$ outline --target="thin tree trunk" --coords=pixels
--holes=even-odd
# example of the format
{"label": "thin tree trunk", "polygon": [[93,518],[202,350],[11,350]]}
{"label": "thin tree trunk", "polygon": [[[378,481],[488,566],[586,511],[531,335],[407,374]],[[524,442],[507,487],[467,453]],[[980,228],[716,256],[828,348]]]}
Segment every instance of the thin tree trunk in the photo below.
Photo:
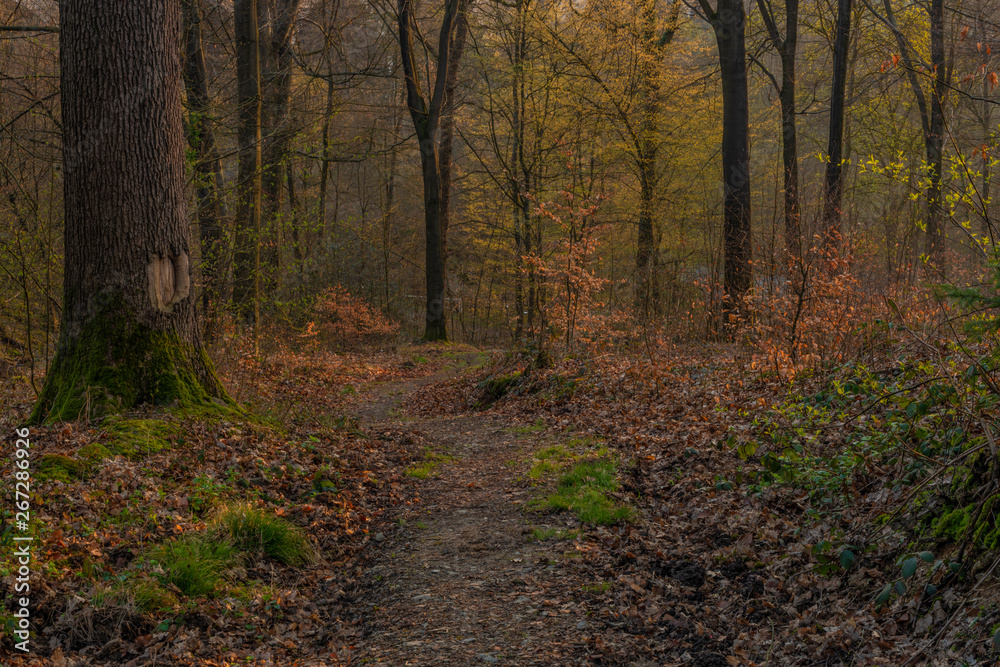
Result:
{"label": "thin tree trunk", "polygon": [[931,102],[929,108],[909,52],[907,41],[897,25],[890,0],[882,0],[886,14],[885,20],[895,36],[900,52],[900,58],[907,73],[920,113],[925,149],[927,180],[924,191],[925,203],[926,251],[932,263],[940,269],[944,268],[945,237],[941,229],[941,183],[943,163],[944,125],[943,103],[948,91],[950,72],[946,65],[944,42],[944,0],[932,0],[927,8],[930,25],[930,49],[932,73],[934,77],[931,89]]}
{"label": "thin tree trunk", "polygon": [[226,270],[223,237],[223,221],[226,216],[225,204],[221,194],[223,189],[221,161],[213,127],[202,43],[200,0],[182,0],[185,46],[184,78],[189,109],[188,142],[196,156],[195,172],[197,177],[198,219],[201,245],[202,277],[204,282],[203,303],[206,340],[212,340],[218,304],[225,299],[224,287]]}
{"label": "thin tree trunk", "polygon": [[455,115],[457,108],[457,102],[455,98],[460,65],[468,31],[467,11],[470,0],[460,0],[454,35],[450,49],[444,105],[441,118],[439,155],[441,186],[441,221],[442,251],[446,261],[448,256],[447,247],[447,234],[450,221],[452,185],[452,162]]}
{"label": "thin tree trunk", "polygon": [[659,61],[659,50],[655,47],[656,17],[656,0],[643,0],[641,12],[641,41],[645,47],[640,65],[642,112],[638,141],[636,148],[640,186],[640,201],[637,234],[636,272],[637,282],[635,297],[635,310],[645,322],[659,311],[657,279],[654,269],[658,252],[655,241],[653,202],[655,194],[659,100],[659,92],[656,77]]}
{"label": "thin tree trunk", "polygon": [[782,88],[780,94],[782,120],[784,191],[785,237],[787,254],[792,261],[800,261],[802,253],[802,242],[797,153],[797,126],[796,117],[797,109],[795,96],[798,13],[798,0],[786,0],[786,31],[781,51],[782,69]]}
{"label": "thin tree trunk", "polygon": [[330,151],[329,131],[330,119],[333,114],[334,86],[332,78],[327,81],[327,90],[326,105],[322,129],[322,158],[318,204],[318,214],[320,218],[320,224],[322,243],[324,247],[327,239],[326,233],[327,229],[327,193],[329,177]]}
{"label": "thin tree trunk", "polygon": [[267,10],[260,10],[259,15],[268,17],[268,28],[261,31],[261,118],[263,143],[262,148],[262,198],[264,206],[264,224],[265,230],[262,258],[262,292],[266,295],[272,293],[277,287],[280,258],[282,194],[286,159],[293,130],[290,117],[290,105],[292,66],[291,40],[301,0],[258,0],[261,6],[267,5]]}
{"label": "thin tree trunk", "polygon": [[828,253],[835,253],[839,250],[841,235],[841,205],[843,188],[842,177],[844,157],[842,153],[846,102],[845,96],[848,65],[848,48],[850,41],[850,31],[852,16],[852,0],[838,0],[838,10],[833,49],[833,79],[832,84],[828,142],[828,154],[829,160],[826,167],[824,187],[824,223],[822,233],[822,247]]}
{"label": "thin tree trunk", "polygon": [[35,423],[71,420],[125,410],[142,403],[204,405],[226,397],[203,348],[191,284],[190,243],[186,206],[184,167],[184,134],[181,122],[180,6],[178,0],[136,0],[126,3],[95,3],[82,0],[64,0],[60,5],[61,106],[64,154],[65,256],[63,320],[57,352],[30,420]]}
{"label": "thin tree trunk", "polygon": [[932,87],[929,131],[925,139],[929,181],[927,189],[927,252],[933,264],[943,270],[945,261],[945,244],[946,238],[942,225],[942,210],[941,200],[944,142],[944,112],[943,105],[948,89],[948,72],[945,59],[944,30],[944,0],[930,0],[930,10],[931,64],[934,76]]}
{"label": "thin tree trunk", "polygon": [[256,335],[259,328],[260,304],[261,179],[261,121],[260,72],[257,21],[257,0],[234,0],[234,20],[239,118],[238,141],[239,146],[237,196],[238,200],[235,224],[235,244],[233,264],[233,296],[236,308],[244,322],[252,323]]}
{"label": "thin tree trunk", "polygon": [[764,0],[757,0],[757,5],[771,42],[778,53],[782,64],[781,84],[779,90],[782,131],[782,164],[783,168],[785,245],[787,258],[792,265],[799,264],[802,254],[802,241],[798,183],[796,107],[795,92],[798,16],[799,0],[785,0],[785,31],[783,36],[779,31],[770,4]]}

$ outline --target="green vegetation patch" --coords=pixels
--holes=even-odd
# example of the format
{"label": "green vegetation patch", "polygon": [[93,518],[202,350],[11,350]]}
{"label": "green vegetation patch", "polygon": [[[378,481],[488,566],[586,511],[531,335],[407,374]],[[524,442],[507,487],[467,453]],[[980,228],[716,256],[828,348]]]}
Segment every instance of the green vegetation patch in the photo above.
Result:
{"label": "green vegetation patch", "polygon": [[44,454],[35,465],[34,476],[37,481],[57,480],[68,483],[81,479],[85,475],[86,465],[80,461],[65,455],[55,454]]}
{"label": "green vegetation patch", "polygon": [[235,551],[250,554],[261,554],[282,564],[292,566],[301,566],[315,561],[316,555],[312,545],[302,530],[279,517],[247,504],[239,504],[224,508],[213,521],[209,533],[220,541],[225,540]]}
{"label": "green vegetation patch", "polygon": [[179,602],[177,596],[157,580],[143,575],[129,577],[110,586],[96,586],[90,598],[92,606],[96,608],[109,607],[120,607],[140,613],[162,613],[172,610]]}
{"label": "green vegetation patch", "polygon": [[617,503],[607,495],[621,488],[617,480],[617,464],[612,458],[599,458],[579,462],[559,478],[557,491],[535,505],[545,508],[570,511],[574,512],[581,521],[601,525],[611,525],[630,519],[634,513],[634,508],[626,504]]}
{"label": "green vegetation patch", "polygon": [[138,459],[170,448],[172,443],[182,439],[182,428],[177,424],[157,419],[124,419],[112,418],[105,421],[104,425],[111,437],[107,445],[108,451],[132,459]]}
{"label": "green vegetation patch", "polygon": [[111,457],[115,454],[101,443],[91,443],[78,450],[77,455],[89,466],[97,463]]}
{"label": "green vegetation patch", "polygon": [[511,431],[516,434],[526,435],[531,434],[538,433],[546,429],[546,424],[543,419],[539,418],[533,423],[534,424],[512,428]]}
{"label": "green vegetation patch", "polygon": [[425,479],[436,474],[441,465],[454,460],[454,457],[434,451],[429,449],[425,449],[423,461],[411,464],[404,472],[407,476],[419,479]]}
{"label": "green vegetation patch", "polygon": [[603,581],[592,584],[586,584],[582,587],[584,591],[596,594],[602,594],[608,591],[611,587],[611,582]]}
{"label": "green vegetation patch", "polygon": [[161,545],[153,549],[149,554],[149,560],[158,566],[159,571],[155,575],[161,584],[175,586],[187,597],[200,597],[214,595],[224,582],[224,573],[234,567],[236,563],[233,546],[198,535],[188,535]]}

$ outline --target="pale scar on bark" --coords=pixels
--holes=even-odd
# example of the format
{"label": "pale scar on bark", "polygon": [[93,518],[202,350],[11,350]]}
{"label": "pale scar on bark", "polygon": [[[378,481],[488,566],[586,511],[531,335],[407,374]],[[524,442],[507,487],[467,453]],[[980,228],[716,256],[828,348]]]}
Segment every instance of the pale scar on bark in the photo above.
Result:
{"label": "pale scar on bark", "polygon": [[154,257],[147,266],[147,270],[150,296],[153,306],[159,310],[169,312],[174,304],[178,303],[190,294],[190,271],[188,254],[182,251],[180,255],[169,255],[165,257]]}

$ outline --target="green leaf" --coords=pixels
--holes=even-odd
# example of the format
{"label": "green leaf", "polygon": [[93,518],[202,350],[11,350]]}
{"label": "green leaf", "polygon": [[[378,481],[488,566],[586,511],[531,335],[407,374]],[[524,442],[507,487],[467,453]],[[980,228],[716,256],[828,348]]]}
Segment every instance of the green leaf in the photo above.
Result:
{"label": "green leaf", "polygon": [[875,600],[876,604],[880,606],[886,603],[889,599],[891,595],[892,589],[892,584],[887,584],[882,590]]}
{"label": "green leaf", "polygon": [[928,563],[933,562],[934,558],[934,554],[928,551],[923,551],[918,554],[918,557]]}
{"label": "green leaf", "polygon": [[938,590],[936,586],[932,584],[928,584],[925,589],[925,593],[928,597],[932,596],[936,594]]}
{"label": "green leaf", "polygon": [[895,581],[895,589],[898,594],[901,595],[905,594],[907,589],[905,584],[900,580]]}
{"label": "green leaf", "polygon": [[910,557],[903,562],[901,572],[903,578],[908,579],[915,574],[918,564],[918,559],[915,557]]}
{"label": "green leaf", "polygon": [[845,569],[849,569],[854,562],[856,557],[854,553],[848,549],[841,550],[840,559],[841,566]]}
{"label": "green leaf", "polygon": [[886,300],[889,307],[897,317],[902,318],[900,311],[896,303],[891,299],[886,298]]}
{"label": "green leaf", "polygon": [[996,648],[1000,649],[1000,630],[999,630],[993,635],[992,640],[992,642],[995,648]]}

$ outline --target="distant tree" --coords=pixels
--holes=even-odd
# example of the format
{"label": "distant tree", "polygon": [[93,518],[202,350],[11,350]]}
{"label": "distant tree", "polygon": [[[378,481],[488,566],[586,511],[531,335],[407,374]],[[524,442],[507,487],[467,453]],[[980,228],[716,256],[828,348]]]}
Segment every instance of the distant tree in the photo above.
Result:
{"label": "distant tree", "polygon": [[823,244],[828,251],[836,249],[839,245],[841,234],[841,205],[843,190],[843,142],[846,100],[846,86],[848,63],[847,54],[850,36],[852,0],[838,0],[838,9],[833,48],[833,72],[831,90],[830,115],[828,130],[828,162],[826,167],[824,185],[824,217]]}
{"label": "distant tree", "polygon": [[130,2],[66,0],[60,4],[60,45],[62,124],[64,147],[65,255],[63,318],[58,348],[31,419],[34,423],[69,420],[127,409],[142,403],[194,405],[226,397],[203,348],[191,285],[190,246],[185,191],[179,32],[181,21],[179,0],[134,0]]}
{"label": "distant tree", "polygon": [[260,63],[257,0],[234,0],[234,36],[236,44],[237,97],[239,124],[237,133],[238,143],[237,206],[235,225],[233,268],[233,299],[243,321],[252,323],[256,333],[260,317],[261,216],[262,196],[261,164],[262,160]]}
{"label": "distant tree", "polygon": [[786,252],[790,260],[801,260],[802,242],[797,150],[796,97],[796,61],[798,38],[798,28],[799,0],[784,0],[785,25],[783,33],[779,27],[777,15],[769,0],[757,0],[757,5],[766,28],[769,39],[779,55],[781,63],[781,83],[767,71],[779,94],[781,111],[785,233]]}
{"label": "distant tree", "polygon": [[399,42],[409,109],[418,141],[423,185],[426,252],[426,319],[425,340],[447,340],[445,310],[445,233],[442,212],[442,165],[438,142],[441,117],[446,101],[454,32],[460,8],[460,0],[447,0],[439,34],[435,81],[430,97],[426,98],[421,90],[419,72],[413,38],[416,26],[412,0],[399,0],[398,11]]}
{"label": "distant tree", "polygon": [[746,17],[742,0],[718,0],[714,9],[707,0],[698,0],[704,17],[715,31],[721,72],[723,113],[722,156],[724,191],[724,278],[723,283],[726,299],[724,305],[724,327],[730,326],[730,316],[739,316],[741,307],[752,286],[752,228],[749,162],[749,123],[748,88],[745,39]]}
{"label": "distant tree", "polygon": [[223,187],[222,164],[217,142],[208,89],[202,34],[202,14],[199,0],[182,0],[184,35],[184,79],[188,110],[188,142],[195,155],[195,166],[198,206],[198,217],[201,248],[204,317],[206,326],[206,337],[211,339],[219,302],[223,300],[226,269],[223,230],[226,214],[225,202],[222,195]]}
{"label": "distant tree", "polygon": [[[951,84],[951,65],[946,57],[944,0],[931,0],[920,5],[926,9],[929,23],[929,62],[917,62],[918,53],[898,26],[891,0],[883,0],[884,15],[879,17],[893,33],[899,50],[899,60],[905,70],[918,107],[924,144],[926,175],[924,185],[926,244],[926,253],[934,264],[941,267],[944,261],[945,235],[942,226],[942,181],[944,165],[945,118],[945,103]],[[930,84],[926,92],[921,78],[928,79]]]}

